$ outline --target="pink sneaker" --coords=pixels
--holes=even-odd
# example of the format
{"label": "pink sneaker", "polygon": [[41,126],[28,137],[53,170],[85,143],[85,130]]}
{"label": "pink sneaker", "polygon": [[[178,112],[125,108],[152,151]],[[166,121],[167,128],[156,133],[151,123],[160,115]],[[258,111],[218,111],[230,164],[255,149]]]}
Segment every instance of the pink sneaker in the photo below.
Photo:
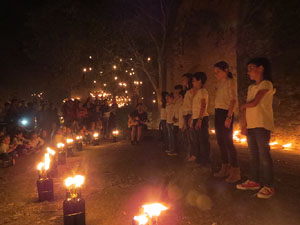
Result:
{"label": "pink sneaker", "polygon": [[275,192],[274,188],[272,188],[264,186],[257,194],[257,196],[258,198],[267,199],[271,198],[275,193]]}
{"label": "pink sneaker", "polygon": [[259,190],[261,188],[260,184],[257,183],[253,181],[249,180],[245,181],[244,183],[238,184],[236,186],[237,189],[242,190]]}

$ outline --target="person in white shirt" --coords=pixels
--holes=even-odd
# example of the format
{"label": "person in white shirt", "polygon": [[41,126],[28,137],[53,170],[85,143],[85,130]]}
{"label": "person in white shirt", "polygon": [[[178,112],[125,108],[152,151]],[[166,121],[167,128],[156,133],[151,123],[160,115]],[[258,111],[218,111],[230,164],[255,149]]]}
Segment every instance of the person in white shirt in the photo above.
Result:
{"label": "person in white shirt", "polygon": [[271,133],[274,129],[273,106],[272,108],[273,100],[273,96],[275,92],[271,75],[271,67],[268,59],[264,58],[253,58],[248,64],[248,74],[251,80],[256,82],[248,87],[247,103],[241,106],[241,111],[245,113],[245,119],[242,125],[242,133],[247,135],[248,148],[249,148],[251,155],[251,174],[250,179],[241,184],[236,185],[239,190],[259,190],[256,197],[266,199],[272,197],[275,192],[273,184],[273,167],[269,143]]}
{"label": "person in white shirt", "polygon": [[196,93],[193,99],[192,112],[192,121],[190,125],[193,135],[193,149],[191,161],[195,160],[196,157],[196,162],[204,166],[206,166],[209,162],[210,150],[209,133],[209,129],[208,125],[209,119],[208,117],[209,115],[207,111],[208,103],[208,93],[204,86],[206,82],[207,78],[206,74],[203,72],[198,72],[193,75],[193,86],[196,90]]}
{"label": "person in white shirt", "polygon": [[178,155],[180,148],[181,150],[182,137],[181,132],[179,128],[179,120],[180,108],[182,107],[183,103],[183,99],[181,94],[179,93],[182,93],[183,89],[182,85],[176,85],[174,88],[174,116],[173,120],[174,124],[174,136],[175,150],[174,154],[170,153],[169,155]]}
{"label": "person in white shirt", "polygon": [[174,133],[174,120],[175,112],[174,97],[173,93],[169,93],[166,98],[167,102],[166,109],[167,114],[167,118],[166,123],[167,121],[168,140],[168,150],[166,151],[168,154],[172,154],[175,153]]}
{"label": "person in white shirt", "polygon": [[192,141],[192,134],[190,129],[189,122],[191,121],[192,107],[193,94],[192,83],[192,74],[188,73],[187,73],[182,76],[182,83],[185,93],[182,107],[182,111],[184,119],[184,123],[182,129],[184,133],[184,141],[185,149],[184,149],[187,161],[191,157]]}
{"label": "person in white shirt", "polygon": [[165,152],[168,148],[168,139],[167,126],[166,121],[167,117],[166,108],[166,97],[168,94],[168,92],[163,91],[161,94],[161,103],[162,101],[160,112],[160,120],[161,120],[159,125],[159,129],[161,132],[162,147]]}
{"label": "person in white shirt", "polygon": [[215,100],[215,124],[216,136],[218,144],[221,154],[222,165],[220,170],[214,174],[215,177],[226,178],[226,182],[231,183],[235,183],[241,179],[240,174],[240,170],[237,157],[237,153],[235,147],[233,143],[233,130],[234,114],[234,110],[237,104],[237,86],[232,74],[229,70],[229,66],[226,62],[222,61],[214,64],[214,69],[215,75],[218,81]]}

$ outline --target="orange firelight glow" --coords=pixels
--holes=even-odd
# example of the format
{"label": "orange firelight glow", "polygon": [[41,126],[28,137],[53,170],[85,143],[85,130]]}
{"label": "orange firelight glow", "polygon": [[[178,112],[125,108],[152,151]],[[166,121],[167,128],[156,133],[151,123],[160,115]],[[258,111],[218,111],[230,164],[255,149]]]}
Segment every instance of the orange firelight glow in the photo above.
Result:
{"label": "orange firelight glow", "polygon": [[57,146],[57,148],[63,148],[65,145],[62,143],[58,143]]}
{"label": "orange firelight glow", "polygon": [[146,225],[147,224],[149,220],[148,221],[147,215],[138,215],[140,216],[136,216],[135,215],[134,220],[137,221],[139,225]]}
{"label": "orange firelight glow", "polygon": [[52,149],[49,147],[47,147],[47,151],[49,154],[53,156],[53,154],[54,156],[56,152]]}
{"label": "orange firelight glow", "polygon": [[152,218],[154,216],[159,216],[163,210],[164,211],[168,209],[168,208],[160,203],[155,203],[151,204],[143,205],[142,208],[143,208],[145,213],[147,214]]}

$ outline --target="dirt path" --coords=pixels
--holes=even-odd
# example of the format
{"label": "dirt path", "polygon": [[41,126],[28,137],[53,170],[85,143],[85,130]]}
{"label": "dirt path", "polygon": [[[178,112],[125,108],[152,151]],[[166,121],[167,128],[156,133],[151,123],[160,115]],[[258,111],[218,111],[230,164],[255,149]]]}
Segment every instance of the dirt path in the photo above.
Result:
{"label": "dirt path", "polygon": [[[128,142],[110,143],[104,143],[97,147],[88,147],[85,151],[78,153],[72,158],[68,158],[67,166],[59,166],[59,176],[54,180],[55,200],[51,202],[37,202],[36,184],[37,174],[35,168],[41,156],[37,155],[19,158],[15,167],[0,170],[0,224],[18,225],[33,224],[54,225],[63,224],[62,213],[62,202],[65,196],[65,190],[63,186],[63,180],[69,175],[79,173],[86,176],[86,182],[83,191],[83,195],[86,201],[87,215],[87,225],[130,225],[133,216],[137,214],[140,206],[145,202],[160,201],[164,202],[171,208],[160,217],[160,225],[210,225],[214,223],[221,225],[253,225],[293,225],[300,224],[300,155],[278,151],[272,151],[275,165],[277,191],[275,198],[268,200],[261,200],[254,197],[255,192],[244,192],[236,190],[233,185],[227,185],[221,180],[212,179],[210,170],[184,164],[179,158],[166,156],[159,148],[159,143],[150,141],[138,146],[131,146]],[[239,148],[239,154],[244,175],[248,170],[248,154],[247,149]],[[212,144],[213,158],[215,161],[218,157],[215,144]]]}

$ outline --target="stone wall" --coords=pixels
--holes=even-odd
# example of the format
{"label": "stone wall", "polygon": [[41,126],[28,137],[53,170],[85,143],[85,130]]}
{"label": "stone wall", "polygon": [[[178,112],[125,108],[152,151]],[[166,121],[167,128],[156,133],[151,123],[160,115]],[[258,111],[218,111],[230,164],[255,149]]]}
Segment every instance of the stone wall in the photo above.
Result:
{"label": "stone wall", "polygon": [[237,0],[233,1],[219,0],[183,0],[179,9],[176,25],[173,34],[172,47],[169,53],[168,70],[168,90],[172,90],[173,86],[180,82],[180,76],[184,73],[188,72],[205,71],[208,76],[207,88],[210,95],[209,112],[213,114],[213,106],[216,81],[213,72],[213,64],[218,61],[225,60],[230,64],[232,72],[236,75],[239,92],[239,102],[244,103],[249,82],[247,74],[247,62],[253,57],[263,56],[271,59],[275,87],[277,91],[274,99],[274,109],[276,129],[275,136],[287,142],[292,141],[296,144],[300,133],[300,26],[299,1],[293,0],[286,1],[282,0]]}
{"label": "stone wall", "polygon": [[227,61],[229,64],[233,73],[236,74],[236,25],[235,21],[236,14],[233,9],[237,7],[236,1],[220,1],[215,0],[211,1],[201,1],[185,0],[182,4],[179,10],[176,26],[174,30],[172,51],[170,53],[171,56],[168,63],[168,90],[171,91],[174,85],[180,83],[182,74],[189,72],[193,73],[202,71],[206,73],[208,77],[206,87],[208,90],[210,99],[209,102],[209,113],[213,114],[214,96],[216,85],[216,80],[213,71],[213,65],[217,62],[223,60]]}

